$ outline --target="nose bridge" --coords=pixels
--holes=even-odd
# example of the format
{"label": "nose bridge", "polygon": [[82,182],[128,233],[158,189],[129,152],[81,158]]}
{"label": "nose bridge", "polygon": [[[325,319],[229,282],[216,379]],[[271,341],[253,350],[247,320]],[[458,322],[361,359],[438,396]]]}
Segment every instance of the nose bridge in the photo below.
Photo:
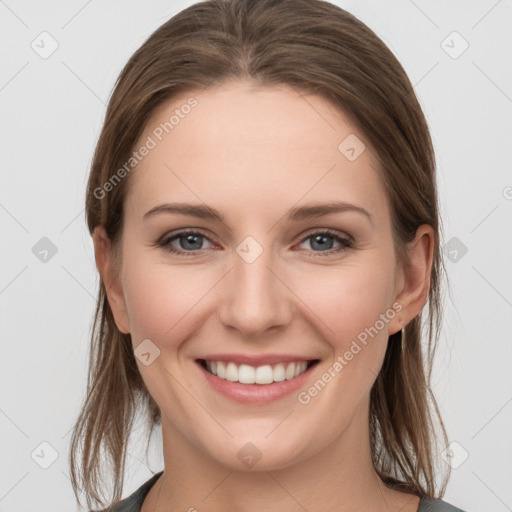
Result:
{"label": "nose bridge", "polygon": [[275,274],[273,250],[269,247],[265,247],[253,237],[249,236],[242,241],[236,248],[236,253],[233,254],[233,269],[225,285],[228,289],[223,291],[221,300],[220,313],[221,321],[227,326],[231,326],[247,334],[256,335],[262,333],[271,327],[283,325],[290,320],[290,305],[285,286]]}

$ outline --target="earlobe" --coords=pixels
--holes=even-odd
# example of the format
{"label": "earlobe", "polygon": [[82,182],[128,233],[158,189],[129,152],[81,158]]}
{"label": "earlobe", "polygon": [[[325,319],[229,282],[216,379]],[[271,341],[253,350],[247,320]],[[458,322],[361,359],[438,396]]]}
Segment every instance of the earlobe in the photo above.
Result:
{"label": "earlobe", "polygon": [[95,257],[96,263],[106,290],[107,298],[115,320],[116,325],[120,332],[127,334],[130,332],[129,325],[129,318],[127,313],[125,300],[118,274],[112,266],[111,253],[111,243],[103,227],[96,227],[92,236],[94,245]]}
{"label": "earlobe", "polygon": [[[390,334],[398,331],[420,313],[428,297],[433,260],[433,256],[435,240],[433,228],[428,225],[421,225],[417,230],[415,239],[409,243],[407,248],[410,265],[402,270],[399,287],[396,296],[395,301],[401,304],[401,309],[395,318],[394,324],[390,330]],[[404,325],[400,324],[401,319]]]}

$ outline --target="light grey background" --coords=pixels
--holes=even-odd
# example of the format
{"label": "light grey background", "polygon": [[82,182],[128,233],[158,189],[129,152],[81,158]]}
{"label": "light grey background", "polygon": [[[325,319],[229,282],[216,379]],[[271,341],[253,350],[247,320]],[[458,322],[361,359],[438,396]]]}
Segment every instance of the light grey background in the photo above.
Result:
{"label": "light grey background", "polygon": [[[129,57],[159,25],[191,2],[98,0],[0,1],[0,128],[2,185],[0,189],[1,257],[0,290],[1,365],[0,370],[0,512],[75,510],[67,462],[70,431],[85,389],[89,332],[97,286],[92,243],[85,226],[83,200],[87,174],[109,96],[118,74]],[[444,327],[433,380],[452,444],[451,463],[454,468],[445,499],[470,512],[512,510],[512,357],[512,221],[512,1],[471,0],[336,1],[374,29],[403,64],[417,92],[431,129],[437,153],[445,239],[453,299],[447,299]],[[125,491],[126,496],[162,467],[161,440],[155,439],[147,469],[138,430],[132,442]],[[58,252],[45,254],[44,236],[51,240]],[[58,43],[58,48],[45,59],[40,55]]]}

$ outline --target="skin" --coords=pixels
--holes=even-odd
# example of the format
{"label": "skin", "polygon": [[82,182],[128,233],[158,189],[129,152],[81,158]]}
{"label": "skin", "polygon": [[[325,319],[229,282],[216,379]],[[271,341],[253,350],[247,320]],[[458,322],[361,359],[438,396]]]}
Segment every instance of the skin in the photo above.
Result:
{"label": "skin", "polygon": [[[171,510],[248,511],[417,511],[420,498],[386,488],[377,475],[371,462],[368,417],[370,389],[382,364],[389,337],[420,312],[428,295],[434,241],[432,227],[421,225],[408,249],[412,266],[406,269],[397,261],[393,245],[389,205],[379,174],[379,164],[368,141],[346,115],[320,96],[300,94],[287,86],[263,87],[237,80],[173,98],[156,111],[140,139],[141,145],[159,123],[165,121],[193,95],[199,104],[144,158],[130,177],[120,249],[122,262],[116,267],[111,263],[112,246],[101,227],[93,235],[97,262],[119,330],[131,334],[134,348],[147,338],[159,348],[160,354],[149,367],[136,360],[149,392],[161,408],[165,471],[144,501],[143,512]],[[295,393],[267,405],[239,404],[218,394],[206,383],[194,360],[209,353],[268,354],[301,354],[321,361],[309,378],[306,391],[358,337],[397,301],[402,310],[307,404],[300,404]],[[333,200],[344,201],[365,209],[372,218],[352,210],[288,223],[285,216],[291,208]],[[156,205],[173,202],[206,204],[224,215],[224,222],[168,213],[143,216]],[[186,237],[175,238],[170,246],[193,255],[178,256],[157,245],[164,236],[185,228],[201,229],[198,245],[187,245]],[[337,148],[348,134],[355,134],[367,147],[355,161],[349,161]],[[334,238],[327,238],[327,249],[318,248],[313,235],[327,228],[354,239],[353,247],[332,253],[343,245]],[[253,263],[246,262],[235,250],[248,235],[254,238],[264,251]],[[250,441],[263,455],[251,469],[243,465],[236,453]]]}

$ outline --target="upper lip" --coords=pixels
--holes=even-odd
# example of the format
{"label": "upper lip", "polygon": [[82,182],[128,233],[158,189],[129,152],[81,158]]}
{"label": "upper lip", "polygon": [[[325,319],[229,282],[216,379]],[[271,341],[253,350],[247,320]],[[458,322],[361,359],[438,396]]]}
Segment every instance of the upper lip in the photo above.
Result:
{"label": "upper lip", "polygon": [[243,364],[254,366],[273,365],[281,363],[287,363],[305,361],[313,361],[319,359],[312,357],[306,357],[298,355],[282,354],[261,354],[257,355],[241,354],[215,354],[207,355],[199,359],[210,361],[232,362],[238,365]]}

